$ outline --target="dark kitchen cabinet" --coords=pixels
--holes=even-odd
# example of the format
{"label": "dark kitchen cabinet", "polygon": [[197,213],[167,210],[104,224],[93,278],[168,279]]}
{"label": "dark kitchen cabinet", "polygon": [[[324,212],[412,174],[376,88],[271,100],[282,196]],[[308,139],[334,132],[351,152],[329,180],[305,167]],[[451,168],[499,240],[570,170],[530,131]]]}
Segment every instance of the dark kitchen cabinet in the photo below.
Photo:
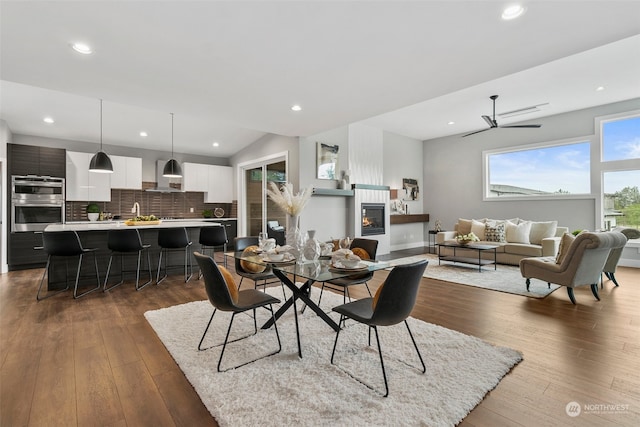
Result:
{"label": "dark kitchen cabinet", "polygon": [[66,162],[66,151],[63,149],[15,144],[8,144],[8,163],[9,175],[34,175],[58,177],[65,178]]}
{"label": "dark kitchen cabinet", "polygon": [[42,232],[17,232],[9,234],[8,263],[10,270],[45,267],[47,256],[44,250],[35,248],[41,248],[42,244]]}

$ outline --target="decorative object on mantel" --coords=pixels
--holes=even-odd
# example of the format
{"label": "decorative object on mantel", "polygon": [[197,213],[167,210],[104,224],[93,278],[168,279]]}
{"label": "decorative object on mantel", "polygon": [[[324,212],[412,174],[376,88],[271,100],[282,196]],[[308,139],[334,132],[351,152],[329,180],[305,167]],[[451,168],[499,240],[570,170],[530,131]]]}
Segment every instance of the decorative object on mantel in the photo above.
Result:
{"label": "decorative object on mantel", "polygon": [[293,185],[290,183],[285,183],[279,189],[275,182],[269,182],[270,188],[266,189],[267,194],[271,199],[287,216],[287,225],[285,237],[286,243],[294,248],[292,252],[298,261],[302,261],[300,256],[304,245],[304,236],[300,233],[299,224],[299,216],[311,196],[314,189],[310,186],[301,191],[295,195],[293,191]]}
{"label": "decorative object on mantel", "polygon": [[100,148],[98,152],[93,156],[90,162],[89,169],[90,172],[105,173],[113,173],[113,168],[112,163],[109,157],[103,150],[103,131],[102,120],[103,116],[102,107],[103,101],[104,100],[100,99]]}

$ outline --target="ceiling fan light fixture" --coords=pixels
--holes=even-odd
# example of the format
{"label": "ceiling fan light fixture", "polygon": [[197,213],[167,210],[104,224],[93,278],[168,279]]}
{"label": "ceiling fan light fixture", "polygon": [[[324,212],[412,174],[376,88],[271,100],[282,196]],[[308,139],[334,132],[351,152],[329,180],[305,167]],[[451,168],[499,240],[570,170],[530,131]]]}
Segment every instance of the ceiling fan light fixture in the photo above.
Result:
{"label": "ceiling fan light fixture", "polygon": [[113,166],[111,161],[109,157],[103,150],[103,132],[102,119],[103,115],[102,110],[102,104],[104,100],[100,99],[100,148],[98,152],[93,156],[90,162],[89,169],[90,172],[101,173],[113,173]]}
{"label": "ceiling fan light fixture", "polygon": [[174,159],[174,113],[171,113],[171,135],[172,149],[171,158],[165,165],[163,169],[163,176],[170,178],[182,178],[182,170],[180,165],[178,161]]}
{"label": "ceiling fan light fixture", "polygon": [[526,10],[522,5],[516,4],[517,5],[512,5],[505,8],[502,13],[501,18],[504,20],[511,20],[519,17],[523,15]]}

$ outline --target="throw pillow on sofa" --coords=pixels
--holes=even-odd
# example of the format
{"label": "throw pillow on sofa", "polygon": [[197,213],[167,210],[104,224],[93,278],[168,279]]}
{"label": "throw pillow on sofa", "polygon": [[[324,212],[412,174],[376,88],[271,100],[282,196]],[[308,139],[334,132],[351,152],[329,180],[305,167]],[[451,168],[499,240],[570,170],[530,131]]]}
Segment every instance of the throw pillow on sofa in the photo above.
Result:
{"label": "throw pillow on sofa", "polygon": [[557,226],[557,221],[549,221],[545,222],[531,222],[531,228],[529,238],[530,243],[540,245],[542,244],[542,239],[551,237],[555,237]]}
{"label": "throw pillow on sofa", "polygon": [[458,221],[457,233],[460,235],[465,235],[470,233],[471,232],[472,220],[468,219],[459,218]]}
{"label": "throw pillow on sofa", "polygon": [[475,220],[472,220],[471,228],[471,232],[475,234],[479,239],[481,241],[485,240],[485,223],[474,219]]}
{"label": "throw pillow on sofa", "polygon": [[571,245],[576,237],[569,233],[564,233],[560,241],[558,253],[556,259],[556,264],[561,264],[568,251],[568,249]]}
{"label": "throw pillow on sofa", "polygon": [[505,223],[500,223],[493,226],[487,224],[485,228],[485,239],[483,240],[494,242],[499,242],[501,243],[506,242],[505,231]]}
{"label": "throw pillow on sofa", "polygon": [[523,221],[516,225],[507,221],[506,226],[506,241],[510,243],[517,243],[530,244],[529,237],[531,229],[531,222],[527,221]]}

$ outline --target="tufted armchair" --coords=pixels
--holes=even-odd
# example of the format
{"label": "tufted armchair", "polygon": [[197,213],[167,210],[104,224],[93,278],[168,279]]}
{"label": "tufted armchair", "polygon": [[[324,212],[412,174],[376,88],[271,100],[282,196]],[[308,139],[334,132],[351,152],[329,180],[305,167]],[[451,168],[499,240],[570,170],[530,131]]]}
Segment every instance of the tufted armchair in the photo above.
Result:
{"label": "tufted armchair", "polygon": [[522,275],[526,280],[526,286],[528,291],[531,277],[566,287],[571,303],[576,304],[573,288],[584,285],[590,285],[593,295],[599,300],[597,284],[611,250],[621,248],[626,244],[627,238],[621,232],[605,232],[599,233],[583,232],[573,239],[571,235],[565,234],[562,239],[560,252],[557,258],[549,257],[523,258],[520,262],[520,270]]}
{"label": "tufted armchair", "polygon": [[[603,272],[607,278],[611,280],[616,286],[620,286],[619,285],[614,275],[619,261],[621,257],[624,247],[619,248],[611,250],[604,267]],[[629,228],[621,228],[613,231],[619,232],[626,236],[628,240],[632,239],[636,239],[640,238],[640,230]]]}

